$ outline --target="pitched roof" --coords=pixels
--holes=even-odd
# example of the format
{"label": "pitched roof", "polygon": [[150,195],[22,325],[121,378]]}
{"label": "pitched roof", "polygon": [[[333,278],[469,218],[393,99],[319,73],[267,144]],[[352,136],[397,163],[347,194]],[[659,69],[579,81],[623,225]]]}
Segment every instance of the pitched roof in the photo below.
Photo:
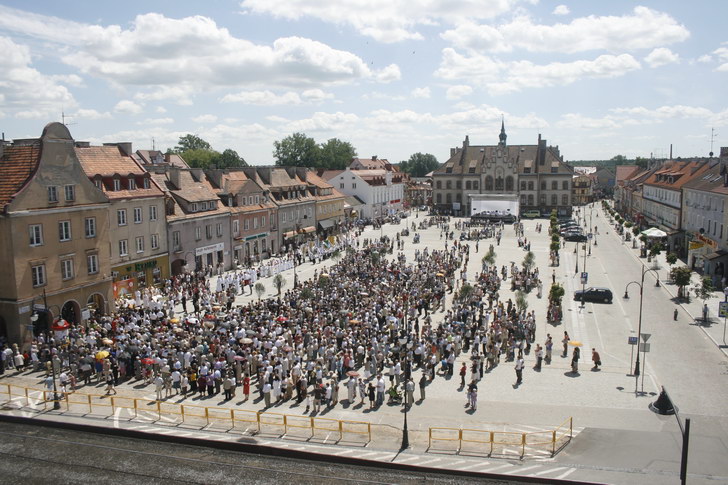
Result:
{"label": "pitched roof", "polygon": [[648,185],[658,186],[674,190],[678,190],[689,181],[705,172],[709,167],[708,163],[697,161],[671,161],[664,164],[643,182]]}
{"label": "pitched roof", "polygon": [[637,165],[616,165],[615,179],[617,183],[624,180],[628,179],[632,175],[634,175],[639,168]]}
{"label": "pitched roof", "polygon": [[4,210],[7,205],[11,202],[14,196],[25,184],[35,171],[38,165],[40,158],[40,143],[25,145],[9,145],[4,147],[0,161],[0,210]]}
{"label": "pitched roof", "polygon": [[75,147],[76,154],[84,170],[89,177],[100,175],[103,177],[110,176],[117,174],[124,176],[131,174],[142,175],[146,171],[129,156],[123,154],[117,146],[88,146],[86,147]]}
{"label": "pitched roof", "polygon": [[726,175],[722,175],[721,163],[719,163],[706,171],[701,175],[695,177],[684,184],[683,188],[726,195],[728,192],[728,187],[724,181],[726,179]]}

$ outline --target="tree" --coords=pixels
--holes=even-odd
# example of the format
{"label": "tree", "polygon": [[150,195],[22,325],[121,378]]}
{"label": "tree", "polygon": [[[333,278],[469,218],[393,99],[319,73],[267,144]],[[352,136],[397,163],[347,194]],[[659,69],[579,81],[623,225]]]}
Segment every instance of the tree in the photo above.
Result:
{"label": "tree", "polygon": [[348,142],[341,141],[335,137],[320,145],[319,163],[315,166],[322,168],[333,170],[344,170],[350,164],[352,159],[357,156],[356,149]]}
{"label": "tree", "polygon": [[177,153],[180,153],[192,150],[213,150],[210,144],[198,136],[192,134],[188,134],[180,137],[177,146],[172,150]]}
{"label": "tree", "polygon": [[247,162],[241,157],[239,155],[235,150],[228,148],[223,151],[215,162],[216,168],[225,168],[244,167],[248,166]]}
{"label": "tree", "polygon": [[526,295],[522,290],[517,290],[515,294],[515,304],[520,314],[526,311],[528,307],[528,303]]}
{"label": "tree", "polygon": [[[712,295],[715,290],[711,277],[705,274],[702,278],[700,283],[695,285],[694,290],[698,298],[703,301],[704,307],[706,302]],[[704,317],[704,321],[707,321],[707,313],[704,309],[703,313]]]}
{"label": "tree", "polygon": [[219,158],[220,154],[214,150],[202,149],[197,148],[189,150],[180,153],[180,155],[187,163],[191,168],[201,168],[205,169],[210,168],[214,165]]}
{"label": "tree", "polygon": [[286,282],[286,281],[282,274],[279,273],[274,276],[273,281],[274,286],[277,290],[278,297],[280,297],[283,285],[284,286]]}
{"label": "tree", "polygon": [[465,302],[467,302],[474,290],[473,286],[468,283],[464,283],[460,290],[459,297],[459,299]]}
{"label": "tree", "polygon": [[423,177],[428,173],[438,168],[440,164],[435,156],[431,154],[425,154],[418,152],[410,156],[409,160],[401,162],[399,165],[401,171],[407,173],[413,177]]}
{"label": "tree", "polygon": [[640,168],[642,169],[646,169],[648,165],[649,161],[647,158],[641,157],[636,157],[635,161],[635,165]]}
{"label": "tree", "polygon": [[314,139],[306,136],[305,134],[297,132],[287,137],[280,141],[275,141],[274,144],[275,149],[273,155],[276,159],[276,166],[316,167],[318,162],[320,154],[320,148],[316,143]]}
{"label": "tree", "polygon": [[560,305],[565,292],[564,288],[558,283],[553,283],[549,291],[548,299],[555,304]]}
{"label": "tree", "polygon": [[266,289],[263,283],[259,281],[254,285],[254,289],[258,297],[259,301],[264,293],[265,293]]}
{"label": "tree", "polygon": [[673,252],[670,253],[666,255],[666,259],[667,263],[671,266],[677,262],[678,258],[677,254]]}
{"label": "tree", "polygon": [[485,265],[490,266],[494,264],[496,259],[496,254],[492,246],[491,246],[488,251],[483,257],[481,262]]}
{"label": "tree", "polygon": [[523,267],[528,273],[533,265],[534,265],[535,261],[535,257],[533,252],[529,251],[526,254],[522,263]]}
{"label": "tree", "polygon": [[620,154],[613,157],[609,160],[615,162],[616,165],[620,165],[626,163],[627,161],[627,157],[624,157],[626,156]]}
{"label": "tree", "polygon": [[689,293],[684,290],[685,287],[690,284],[691,276],[692,273],[689,267],[685,266],[671,268],[670,274],[674,282],[678,287],[678,299],[684,296],[689,300]]}

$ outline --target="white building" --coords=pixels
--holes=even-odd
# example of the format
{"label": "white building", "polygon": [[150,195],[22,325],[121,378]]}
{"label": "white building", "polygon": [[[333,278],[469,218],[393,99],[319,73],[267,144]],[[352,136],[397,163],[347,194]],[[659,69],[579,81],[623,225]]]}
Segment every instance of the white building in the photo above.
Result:
{"label": "white building", "polygon": [[406,182],[404,175],[397,171],[390,171],[383,169],[374,169],[354,170],[347,168],[346,170],[324,171],[318,174],[331,184],[334,188],[348,196],[355,196],[364,202],[360,214],[360,218],[377,218],[393,214],[402,209],[404,204]]}

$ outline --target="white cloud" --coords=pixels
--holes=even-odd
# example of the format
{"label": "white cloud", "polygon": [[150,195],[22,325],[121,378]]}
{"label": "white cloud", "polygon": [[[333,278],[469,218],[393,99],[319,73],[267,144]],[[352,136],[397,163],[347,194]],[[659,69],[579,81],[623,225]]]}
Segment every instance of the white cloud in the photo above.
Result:
{"label": "white cloud", "polygon": [[137,122],[137,124],[142,125],[168,125],[174,123],[174,119],[169,117],[163,118],[148,118],[144,120]]}
{"label": "white cloud", "polygon": [[106,119],[111,119],[112,117],[111,113],[107,112],[100,112],[94,109],[78,109],[71,117],[91,120]]}
{"label": "white cloud", "polygon": [[640,49],[648,49],[686,40],[690,34],[688,30],[669,15],[645,7],[637,6],[631,15],[617,16],[592,16],[577,18],[567,24],[543,25],[536,24],[530,17],[523,15],[516,17],[509,23],[494,27],[489,25],[479,25],[471,21],[461,23],[455,28],[442,33],[441,37],[456,47],[475,52],[509,52],[515,49],[521,49],[532,52],[547,52],[574,53],[593,50],[606,50],[610,52],[629,51]]}
{"label": "white cloud", "polygon": [[427,27],[445,22],[455,24],[466,18],[475,19],[488,19],[509,12],[520,0],[462,0],[455,2],[448,0],[379,0],[357,1],[325,0],[243,0],[240,5],[245,11],[293,20],[297,20],[304,17],[311,17],[330,23],[349,26],[358,33],[386,43],[408,40],[423,40],[423,35],[416,29],[421,26]]}
{"label": "white cloud", "polygon": [[411,94],[413,98],[430,98],[431,96],[431,91],[429,87],[424,87],[422,88],[416,88],[412,90]]}
{"label": "white cloud", "polygon": [[504,94],[521,91],[527,88],[536,88],[552,86],[564,86],[586,78],[604,78],[617,77],[640,68],[640,63],[629,54],[613,55],[602,55],[593,60],[579,60],[567,63],[557,62],[541,65],[526,61],[502,62],[489,57],[476,54],[469,57],[461,55],[450,48],[445,48],[440,66],[434,75],[447,80],[457,80],[462,79],[486,87],[491,94]]}
{"label": "white cloud", "polygon": [[320,89],[307,89],[301,94],[302,98],[306,100],[314,103],[318,103],[328,99],[334,99],[334,95],[330,93],[327,93]]}
{"label": "white cloud", "polygon": [[213,123],[217,121],[218,117],[214,115],[210,114],[206,114],[202,115],[191,118],[193,122],[200,123]]}
{"label": "white cloud", "polygon": [[143,110],[142,106],[130,100],[122,100],[117,103],[114,108],[114,111],[119,113],[126,114],[132,114],[130,115],[140,114]]}
{"label": "white cloud", "polygon": [[656,48],[647,55],[644,59],[649,66],[654,68],[662,66],[668,64],[675,63],[679,62],[679,56],[667,48]]}
{"label": "white cloud", "polygon": [[220,101],[223,103],[239,103],[251,105],[271,106],[280,105],[297,105],[302,103],[300,97],[297,93],[291,92],[283,93],[279,95],[267,90],[263,91],[242,91],[238,93],[225,95]]}
{"label": "white cloud", "polygon": [[156,107],[155,111],[160,114],[163,114],[167,112],[167,110],[166,108],[162,106],[157,106],[159,107]]}
{"label": "white cloud", "polygon": [[[64,84],[69,82],[74,83],[80,78],[76,76],[48,76],[31,67],[32,61],[30,50],[27,46],[16,43],[9,38],[0,36],[0,90],[2,94],[0,101],[0,106],[10,112],[20,110],[15,114],[20,118],[41,118],[58,117],[63,109],[75,108],[77,104],[73,96]],[[26,109],[31,105],[33,109]]]}
{"label": "white cloud", "polygon": [[717,71],[728,72],[728,47],[721,47],[712,52],[719,60],[722,64],[716,68]]}
{"label": "white cloud", "polygon": [[335,112],[336,113],[316,112],[310,118],[293,121],[289,121],[285,126],[285,131],[290,133],[293,132],[334,132],[338,130],[344,130],[356,125],[360,118],[355,114],[351,113]]}
{"label": "white cloud", "polygon": [[395,64],[390,64],[380,71],[374,73],[374,77],[378,82],[383,83],[389,83],[401,79],[401,73],[399,67]]}
{"label": "white cloud", "polygon": [[447,100],[457,100],[465,96],[472,94],[473,90],[471,86],[465,85],[454,85],[456,86],[451,86],[447,88],[446,95]]}
{"label": "white cloud", "polygon": [[354,82],[362,79],[386,82],[399,78],[399,69],[390,65],[382,71],[371,70],[362,59],[350,52],[335,49],[321,42],[299,37],[278,38],[270,45],[261,45],[233,36],[227,29],[220,27],[210,18],[199,16],[176,19],[155,13],[137,15],[128,28],[117,25],[102,26],[69,22],[56,18],[6,8],[0,10],[3,28],[45,40],[52,40],[59,49],[61,60],[84,74],[107,80],[115,86],[132,86],[137,89],[156,88],[138,95],[139,100],[158,100],[173,99],[188,105],[190,91],[222,87],[241,86],[261,88],[278,87],[311,87]]}
{"label": "white cloud", "polygon": [[568,15],[570,12],[568,6],[561,4],[562,5],[557,5],[552,12],[553,15]]}

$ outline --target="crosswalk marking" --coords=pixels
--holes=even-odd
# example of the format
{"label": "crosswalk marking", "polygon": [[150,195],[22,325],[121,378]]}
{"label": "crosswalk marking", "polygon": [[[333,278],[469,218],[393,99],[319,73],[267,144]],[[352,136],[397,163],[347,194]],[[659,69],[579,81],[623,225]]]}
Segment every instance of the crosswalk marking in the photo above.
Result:
{"label": "crosswalk marking", "polygon": [[506,475],[513,474],[523,474],[521,473],[527,470],[532,470],[532,469],[541,467],[541,465],[531,465],[533,466],[522,467],[504,472],[502,473]]}
{"label": "crosswalk marking", "polygon": [[574,468],[572,468],[570,469],[564,473],[554,478],[558,479],[562,479],[566,477],[572,473],[576,471],[576,469]]}
{"label": "crosswalk marking", "polygon": [[534,476],[539,476],[544,475],[549,473],[553,473],[566,469],[566,467],[557,467],[531,474]]}

